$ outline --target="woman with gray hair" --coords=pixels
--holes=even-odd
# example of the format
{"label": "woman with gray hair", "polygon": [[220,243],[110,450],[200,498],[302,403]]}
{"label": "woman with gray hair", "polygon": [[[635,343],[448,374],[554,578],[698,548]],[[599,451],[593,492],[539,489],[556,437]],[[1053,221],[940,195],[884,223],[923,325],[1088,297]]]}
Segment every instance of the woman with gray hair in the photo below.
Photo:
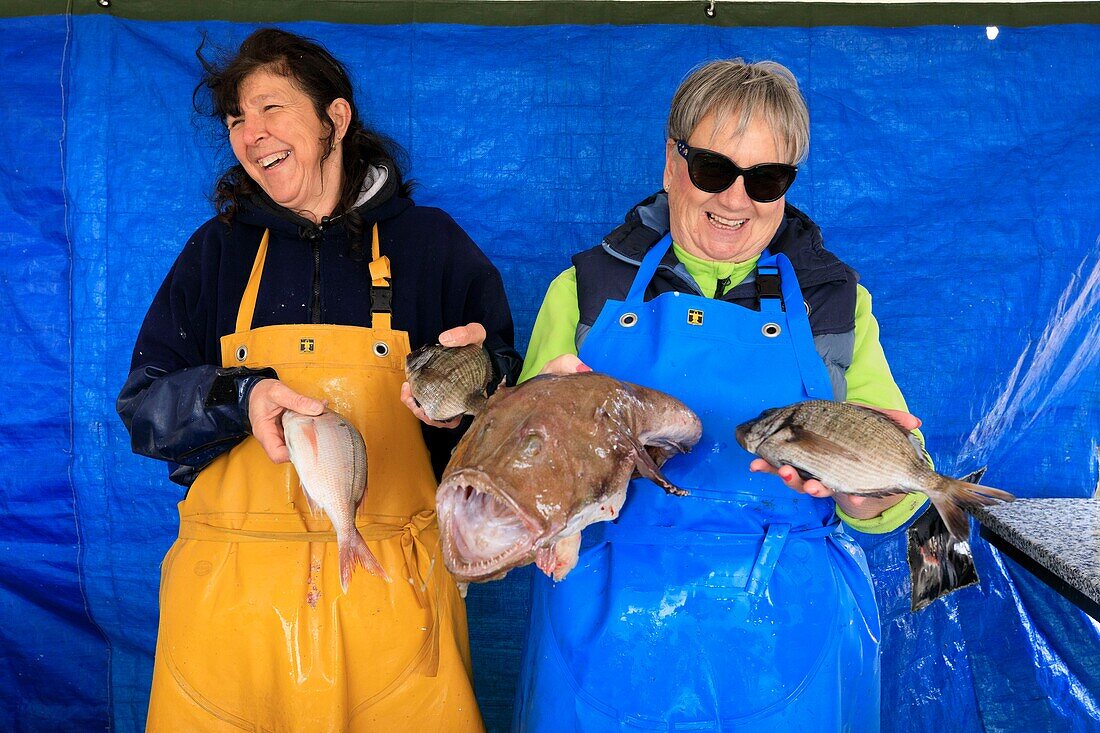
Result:
{"label": "woman with gray hair", "polygon": [[579,563],[560,584],[537,578],[516,712],[516,729],[524,731],[715,730],[730,731],[878,731],[879,723],[878,613],[864,556],[845,528],[877,533],[897,529],[919,509],[925,498],[914,495],[866,498],[844,496],[786,466],[773,466],[744,452],[733,439],[735,426],[767,408],[813,398],[854,401],[883,410],[909,431],[920,424],[907,410],[883,354],[869,296],[853,270],[824,248],[819,227],[784,199],[809,148],[808,111],[793,74],[779,63],[709,62],[689,74],[674,96],[667,128],[663,190],[637,205],[600,245],[574,256],[573,266],[552,281],[534,327],[522,380],[541,372],[599,371],[672,394],[693,409],[703,422],[703,436],[692,452],[671,458],[661,470],[672,483],[690,491],[687,497],[670,496],[645,478],[635,479],[616,520],[593,525],[583,534]]}

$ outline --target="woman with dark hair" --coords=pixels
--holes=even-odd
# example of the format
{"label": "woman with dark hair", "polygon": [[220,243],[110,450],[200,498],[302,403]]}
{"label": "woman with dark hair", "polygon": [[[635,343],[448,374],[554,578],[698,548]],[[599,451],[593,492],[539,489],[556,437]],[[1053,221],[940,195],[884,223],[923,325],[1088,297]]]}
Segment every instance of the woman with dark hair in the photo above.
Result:
{"label": "woman with dark hair", "polygon": [[[513,347],[513,326],[500,275],[459,226],[443,211],[414,205],[398,164],[398,147],[362,125],[344,65],[313,41],[274,28],[256,31],[223,63],[203,62],[205,74],[195,93],[225,125],[237,163],[221,176],[214,193],[218,213],[191,237],[156,295],[138,335],[129,376],[116,404],[137,453],[169,461],[171,479],[190,488],[180,505],[180,533],[162,566],[161,613],[147,729],[153,731],[257,729],[296,731],[482,730],[472,689],[464,606],[452,578],[443,571],[434,512],[436,477],[455,442],[458,422],[434,423],[413,402],[404,383],[404,361],[411,348],[437,340],[446,345],[483,344],[500,382],[514,383],[521,362]],[[333,527],[323,514],[313,512],[290,465],[280,420],[286,410],[317,416],[326,404],[353,423],[366,440],[369,480],[355,522],[389,579],[358,571],[343,591]]]}

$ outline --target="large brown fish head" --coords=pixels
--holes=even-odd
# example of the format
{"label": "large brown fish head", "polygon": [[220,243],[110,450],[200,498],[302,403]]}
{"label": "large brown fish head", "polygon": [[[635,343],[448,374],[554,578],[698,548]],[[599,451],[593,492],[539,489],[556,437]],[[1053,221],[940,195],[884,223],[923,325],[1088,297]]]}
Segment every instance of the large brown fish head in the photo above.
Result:
{"label": "large brown fish head", "polygon": [[549,549],[560,539],[578,534],[586,524],[615,517],[630,478],[639,461],[653,462],[644,446],[651,446],[659,461],[674,453],[690,449],[700,437],[700,422],[682,403],[666,395],[594,373],[537,377],[514,389],[499,389],[456,447],[436,496],[445,563],[459,582],[478,582],[500,578],[510,569],[534,561],[537,551]]}

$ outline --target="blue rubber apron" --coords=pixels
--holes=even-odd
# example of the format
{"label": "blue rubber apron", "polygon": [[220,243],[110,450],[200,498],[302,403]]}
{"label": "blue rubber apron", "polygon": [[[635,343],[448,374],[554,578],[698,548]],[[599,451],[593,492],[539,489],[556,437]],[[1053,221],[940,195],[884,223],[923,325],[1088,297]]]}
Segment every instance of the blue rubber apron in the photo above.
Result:
{"label": "blue rubber apron", "polygon": [[703,437],[692,452],[669,459],[662,470],[673,483],[690,491],[687,497],[670,496],[647,479],[634,479],[619,518],[585,529],[578,566],[559,584],[536,573],[531,620],[517,700],[515,728],[520,731],[847,731],[872,733],[879,730],[878,617],[865,559],[835,518],[833,502],[796,493],[772,475],[750,473],[751,456],[734,441],[734,427],[769,407],[833,395],[826,369],[817,353],[794,270],[785,256],[762,253],[756,277],[779,276],[782,299],[761,297],[760,310],[672,291],[644,303],[643,293],[672,242],[668,236],[645,257],[625,302],[608,301],[582,346],[580,358],[595,370],[670,393],[689,405],[703,421]]}

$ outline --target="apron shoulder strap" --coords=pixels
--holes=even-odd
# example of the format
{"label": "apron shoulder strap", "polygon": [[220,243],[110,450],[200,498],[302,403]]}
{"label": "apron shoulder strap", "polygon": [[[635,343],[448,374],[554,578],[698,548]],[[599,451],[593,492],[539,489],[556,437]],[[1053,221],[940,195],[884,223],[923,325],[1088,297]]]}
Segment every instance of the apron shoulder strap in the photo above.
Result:
{"label": "apron shoulder strap", "polygon": [[370,295],[371,301],[371,327],[388,330],[391,328],[392,298],[392,291],[390,287],[391,271],[389,257],[380,255],[379,234],[378,224],[376,222],[372,229],[372,260],[369,265],[369,269],[372,280]]}
{"label": "apron shoulder strap", "polygon": [[651,248],[643,259],[625,301],[629,303],[640,303],[644,301],[644,294],[656,271],[672,244],[672,236],[669,232]]}
{"label": "apron shoulder strap", "polygon": [[236,321],[235,332],[240,333],[251,330],[256,301],[269,243],[270,231],[265,229],[252,269],[241,300]]}
{"label": "apron shoulder strap", "polygon": [[778,275],[778,293],[774,283],[765,282],[762,288],[758,285],[759,308],[761,312],[785,313],[787,326],[791,330],[796,358],[808,397],[815,399],[833,399],[833,389],[826,372],[822,370],[824,363],[816,348],[806,306],[797,306],[804,303],[801,291],[794,268],[787,256],[781,253],[771,256],[766,249],[758,263],[758,280],[773,273]]}
{"label": "apron shoulder strap", "polygon": [[[392,308],[392,292],[390,288],[391,271],[389,257],[380,255],[378,227],[376,222],[372,232],[372,260],[369,264],[370,275],[372,279],[371,300],[372,326],[389,330]],[[257,298],[269,244],[270,230],[265,230],[247,283],[240,303],[234,332],[241,333],[251,330]]]}

